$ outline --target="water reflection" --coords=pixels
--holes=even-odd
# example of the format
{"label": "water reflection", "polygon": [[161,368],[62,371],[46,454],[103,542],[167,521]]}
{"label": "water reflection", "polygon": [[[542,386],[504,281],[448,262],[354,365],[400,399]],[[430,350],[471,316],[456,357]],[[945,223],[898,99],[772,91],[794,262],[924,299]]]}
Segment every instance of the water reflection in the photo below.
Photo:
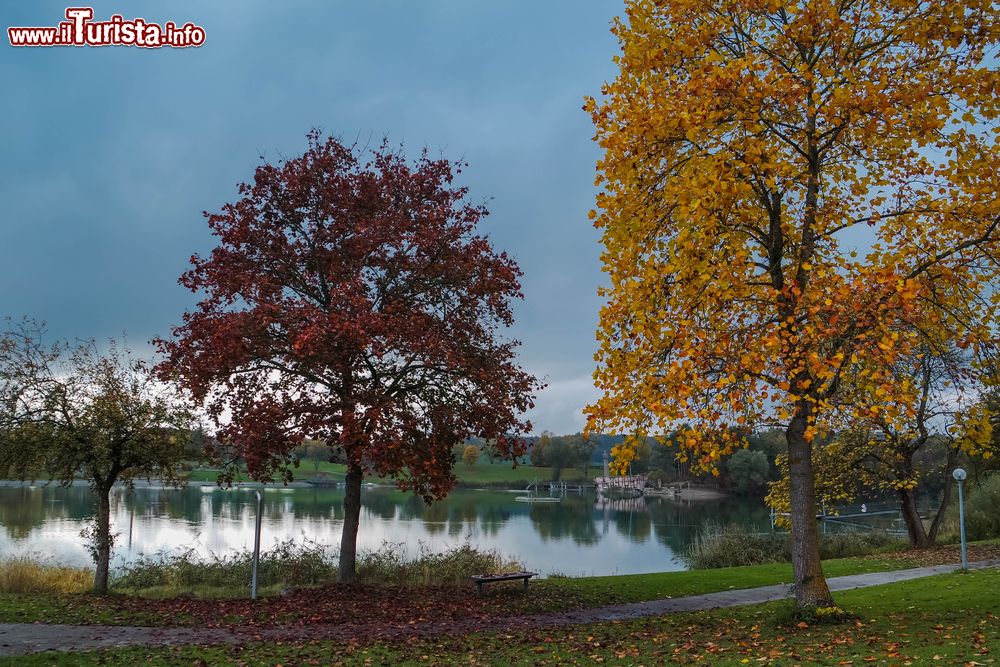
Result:
{"label": "water reflection", "polygon": [[530,505],[529,518],[542,541],[571,539],[577,545],[593,545],[598,543],[602,536],[596,525],[594,512],[590,509],[593,502],[592,498],[576,496],[567,496],[559,503]]}
{"label": "water reflection", "polygon": [[[768,529],[768,514],[762,505],[745,501],[684,502],[660,497],[609,500],[571,493],[555,503],[527,503],[515,501],[516,494],[499,491],[458,490],[445,500],[428,506],[415,496],[389,488],[365,488],[362,499],[361,549],[375,549],[384,541],[400,543],[414,553],[421,544],[432,550],[442,550],[468,540],[482,548],[496,548],[545,573],[557,571],[569,574],[610,574],[684,569],[678,556],[705,521],[736,522]],[[251,489],[222,490],[210,485],[181,488],[137,488],[131,493],[119,488],[112,497],[112,525],[117,534],[116,563],[144,554],[191,549],[200,555],[223,554],[252,546],[255,498]],[[49,486],[0,486],[0,555],[45,554],[63,563],[88,564],[88,558],[78,535],[92,514],[93,498],[87,486],[64,488]],[[263,494],[264,545],[290,539],[338,545],[342,521],[342,490],[326,488],[268,489]]]}

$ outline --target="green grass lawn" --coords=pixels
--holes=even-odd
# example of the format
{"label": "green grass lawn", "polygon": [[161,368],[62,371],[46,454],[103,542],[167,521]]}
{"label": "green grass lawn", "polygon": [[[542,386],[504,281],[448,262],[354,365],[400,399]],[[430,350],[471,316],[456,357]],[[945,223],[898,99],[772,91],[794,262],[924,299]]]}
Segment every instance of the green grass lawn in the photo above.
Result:
{"label": "green grass lawn", "polygon": [[[791,564],[779,563],[744,567],[631,575],[577,578],[555,578],[533,582],[525,596],[515,592],[504,599],[512,614],[566,610],[754,587],[789,582],[791,578]],[[117,625],[145,625],[190,624],[195,620],[138,612],[125,603],[126,597],[95,598],[88,593],[62,595],[0,593],[0,622],[99,623]],[[828,577],[905,568],[914,565],[905,559],[882,560],[876,556],[825,561],[824,569]],[[246,589],[218,589],[197,591],[201,597],[233,598],[246,595]],[[276,594],[283,586],[275,585],[262,591],[262,595]],[[141,593],[146,597],[161,598],[165,596],[154,590]]]}
{"label": "green grass lawn", "polygon": [[[490,464],[486,463],[478,463],[470,467],[463,463],[455,465],[455,473],[461,483],[482,483],[486,484],[507,483],[515,481],[532,481],[547,482],[553,478],[553,470],[549,467],[536,467],[526,464],[513,468],[511,462]],[[599,468],[591,467],[586,474],[580,468],[567,468],[561,470],[561,479],[569,482],[592,481],[594,477],[600,474]]]}
{"label": "green grass lawn", "polygon": [[[545,482],[553,478],[553,470],[548,467],[536,467],[529,465],[520,465],[513,469],[511,462],[491,464],[487,462],[479,462],[471,467],[459,461],[454,470],[460,484],[467,485],[509,485],[522,487],[534,480]],[[328,463],[321,463],[317,466],[310,461],[303,461],[300,467],[293,470],[295,479],[304,480],[319,478],[342,478],[346,472],[346,466],[342,464]],[[580,468],[562,469],[561,478],[569,482],[586,481],[592,480],[600,471],[595,467],[591,467],[586,476]],[[218,470],[197,469],[190,472],[187,477],[189,481],[215,482],[218,476]],[[250,481],[246,474],[241,474],[236,481]],[[373,477],[365,481],[390,483]]]}
{"label": "green grass lawn", "polygon": [[1000,643],[1000,619],[997,615],[997,591],[1000,587],[1000,569],[945,575],[840,593],[836,601],[857,616],[855,620],[831,624],[811,625],[792,621],[787,602],[621,622],[450,636],[397,643],[348,644],[314,640],[305,627],[301,639],[220,647],[181,646],[160,648],[138,647],[82,653],[18,657],[4,664],[126,665],[141,664],[174,665],[206,664],[217,665],[436,665],[459,664],[501,665],[600,664],[629,665],[690,664],[721,665],[994,665],[991,651]]}
{"label": "green grass lawn", "polygon": [[[583,607],[694,595],[734,589],[743,589],[792,582],[792,568],[790,563],[774,563],[752,566],[630,575],[549,579],[538,582],[539,586],[556,597],[562,593],[579,601]],[[917,567],[916,563],[902,559],[881,559],[877,556],[826,560],[822,566],[827,577],[833,577]]]}

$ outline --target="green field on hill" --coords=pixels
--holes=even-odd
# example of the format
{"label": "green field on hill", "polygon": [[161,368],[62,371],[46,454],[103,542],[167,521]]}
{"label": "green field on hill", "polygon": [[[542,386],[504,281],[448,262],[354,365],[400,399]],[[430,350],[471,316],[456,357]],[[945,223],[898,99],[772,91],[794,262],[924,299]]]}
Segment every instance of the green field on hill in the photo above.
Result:
{"label": "green field on hill", "polygon": [[[510,462],[498,463],[478,462],[471,467],[460,462],[453,468],[460,485],[499,485],[522,487],[533,481],[544,483],[553,478],[553,469],[549,467],[535,467],[525,463],[514,468]],[[346,465],[322,462],[317,465],[310,461],[303,461],[298,468],[293,469],[294,479],[299,480],[342,478],[346,473]],[[597,466],[593,466],[585,473],[579,468],[566,468],[561,471],[561,479],[570,482],[590,481],[601,472]],[[208,469],[195,469],[188,476],[188,481],[199,481],[214,482],[218,476],[218,470]],[[240,474],[238,481],[250,481],[246,474]],[[388,481],[375,478],[370,478],[365,481],[378,482]]]}

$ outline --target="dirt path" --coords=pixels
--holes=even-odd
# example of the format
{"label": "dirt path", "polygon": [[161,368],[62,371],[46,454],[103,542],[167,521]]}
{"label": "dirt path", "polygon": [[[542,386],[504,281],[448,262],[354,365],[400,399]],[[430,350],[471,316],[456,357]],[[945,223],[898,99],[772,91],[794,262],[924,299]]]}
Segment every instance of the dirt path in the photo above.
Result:
{"label": "dirt path", "polygon": [[[27,624],[0,624],[0,656],[10,656],[49,651],[69,651],[90,650],[129,645],[222,644],[264,640],[294,640],[299,638],[341,640],[393,640],[487,631],[503,631],[624,620],[776,601],[791,596],[790,586],[782,584],[748,589],[723,591],[709,594],[616,605],[568,612],[527,615],[487,621],[448,621],[414,624],[340,624],[336,625],[280,626],[250,630],[203,628],[154,628],[119,626]],[[838,591],[881,585],[955,571],[957,565],[940,565],[910,569],[828,578],[831,590]],[[970,569],[1000,567],[1000,560],[971,563]]]}

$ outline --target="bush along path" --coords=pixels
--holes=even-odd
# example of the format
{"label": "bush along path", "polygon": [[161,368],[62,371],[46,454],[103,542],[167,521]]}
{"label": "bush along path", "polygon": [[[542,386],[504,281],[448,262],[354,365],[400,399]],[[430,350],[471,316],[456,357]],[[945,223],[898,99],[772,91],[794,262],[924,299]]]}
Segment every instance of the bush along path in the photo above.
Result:
{"label": "bush along path", "polygon": [[[394,622],[386,620],[376,623],[346,619],[340,623],[328,623],[325,616],[319,615],[297,625],[243,625],[231,627],[150,627],[0,623],[0,656],[13,656],[48,651],[82,651],[138,644],[147,646],[192,644],[197,645],[227,644],[260,641],[326,640],[360,642],[403,640],[473,633],[483,631],[512,631],[571,625],[619,621],[764,603],[789,598],[793,592],[788,584],[775,585],[571,611],[502,617],[459,615]],[[876,586],[952,572],[960,568],[955,565],[938,565],[909,569],[844,576],[828,579],[832,590],[839,591]],[[970,563],[972,570],[1000,567],[1000,560]]]}

